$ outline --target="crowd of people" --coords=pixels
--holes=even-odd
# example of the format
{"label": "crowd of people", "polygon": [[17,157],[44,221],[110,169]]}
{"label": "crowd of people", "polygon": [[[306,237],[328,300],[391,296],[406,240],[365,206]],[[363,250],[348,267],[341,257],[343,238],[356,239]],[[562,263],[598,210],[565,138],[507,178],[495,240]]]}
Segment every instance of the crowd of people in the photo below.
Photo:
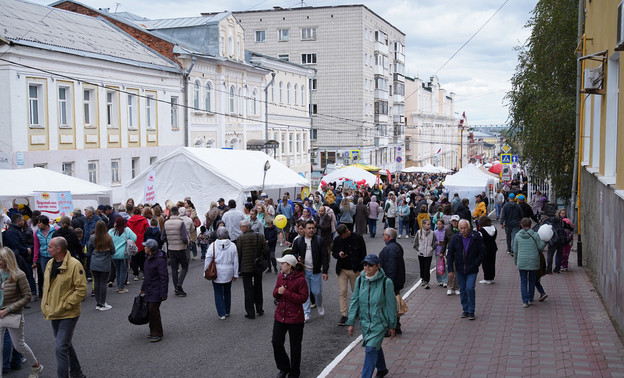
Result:
{"label": "crowd of people", "polygon": [[[540,270],[539,255],[545,244],[532,228],[533,222],[550,224],[557,236],[555,242],[549,242],[545,274],[567,271],[572,226],[563,209],[552,215],[546,211],[545,198],[537,191],[530,206],[520,188],[503,188],[492,194],[484,192],[474,196],[474,211],[469,209],[470,199],[451,196],[442,184],[444,176],[400,174],[394,182],[372,187],[340,187],[331,182],[306,198],[285,194],[275,202],[264,193],[254,193],[242,204],[222,198],[212,203],[205,214],[199,215],[189,196],[180,202],[166,201],[162,207],[158,204],[135,204],[132,199],[114,208],[106,204],[74,210],[73,216],[52,220],[35,210],[24,216],[23,206],[12,213],[9,228],[3,234],[4,249],[0,251],[0,270],[21,287],[19,302],[25,304],[44,295],[49,297],[41,303],[44,316],[51,321],[57,341],[56,353],[58,376],[81,376],[80,366],[71,342],[71,333],[80,313],[80,303],[90,288],[98,311],[107,311],[113,308],[106,300],[108,288],[115,286],[118,294],[128,293],[129,271],[134,281],[142,281],[141,291],[149,305],[150,342],[158,342],[164,337],[159,307],[167,298],[170,274],[175,296],[185,297],[184,283],[191,259],[204,259],[204,270],[214,261],[218,277],[212,280],[216,312],[219,320],[226,320],[231,314],[231,286],[240,276],[243,281],[245,318],[252,319],[265,314],[262,286],[263,274],[278,275],[272,297],[275,307],[272,343],[279,376],[299,377],[303,325],[311,319],[314,307],[320,317],[325,314],[322,286],[328,278],[331,257],[336,260],[335,271],[338,278],[340,311],[339,326],[347,326],[351,335],[357,314],[363,332],[366,355],[362,376],[387,375],[381,340],[403,333],[394,300],[405,284],[406,277],[403,245],[396,241],[402,238],[413,239],[413,253],[418,257],[422,287],[431,288],[431,262],[435,263],[436,281],[450,295],[460,295],[463,317],[475,320],[475,285],[480,266],[483,270],[482,284],[494,284],[496,273],[497,231],[491,220],[494,213],[506,235],[507,252],[514,257],[520,271],[522,305],[531,306],[536,287],[542,302],[547,296],[539,281]],[[42,368],[24,341],[22,329],[9,331],[17,352],[24,353],[35,377]],[[49,298],[63,295],[49,288],[60,287],[61,280],[74,288],[71,310],[54,308]],[[376,238],[378,223],[383,229],[384,248],[377,255],[368,253],[364,236]],[[5,310],[15,312],[21,308],[5,296]],[[290,358],[284,348],[286,332],[290,338]],[[275,225],[278,215],[287,220],[281,229]],[[276,252],[277,242],[283,249],[280,258]]]}

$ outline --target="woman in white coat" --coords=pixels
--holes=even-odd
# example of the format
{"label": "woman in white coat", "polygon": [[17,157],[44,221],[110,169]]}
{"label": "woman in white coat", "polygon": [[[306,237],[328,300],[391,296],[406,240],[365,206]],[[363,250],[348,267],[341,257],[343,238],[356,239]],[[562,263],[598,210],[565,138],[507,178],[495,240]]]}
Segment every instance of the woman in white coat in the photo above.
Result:
{"label": "woman in white coat", "polygon": [[230,315],[231,301],[231,286],[232,282],[237,280],[239,270],[237,248],[235,244],[230,241],[228,230],[224,227],[219,227],[216,231],[217,240],[208,246],[205,259],[204,271],[207,269],[214,255],[217,272],[217,278],[212,281],[214,291],[215,303],[219,319],[223,320]]}

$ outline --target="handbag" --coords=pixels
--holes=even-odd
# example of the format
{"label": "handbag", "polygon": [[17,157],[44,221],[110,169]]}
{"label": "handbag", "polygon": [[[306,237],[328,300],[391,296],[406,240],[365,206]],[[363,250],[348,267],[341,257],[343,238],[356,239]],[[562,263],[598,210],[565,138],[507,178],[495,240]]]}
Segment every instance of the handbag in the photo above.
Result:
{"label": "handbag", "polygon": [[437,275],[441,276],[444,275],[446,269],[445,264],[446,266],[444,257],[439,256],[436,265],[436,271]]}
{"label": "handbag", "polygon": [[400,294],[396,294],[397,308],[397,317],[400,317],[406,313],[409,309],[408,305],[406,303],[403,299]]}
{"label": "handbag", "polygon": [[215,280],[217,277],[217,272],[215,258],[216,250],[215,243],[213,243],[213,255],[211,261],[208,266],[204,273],[204,278],[207,280]]}
{"label": "handbag", "polygon": [[8,314],[1,318],[0,319],[0,327],[3,328],[19,328],[22,316],[22,314],[20,313],[8,313]]}
{"label": "handbag", "polygon": [[136,325],[141,325],[149,323],[149,309],[148,304],[145,300],[144,295],[138,295],[134,300],[133,306],[131,312],[128,317],[129,322]]}
{"label": "handbag", "polygon": [[[254,261],[254,269],[258,272],[262,272],[266,270],[268,266],[268,261],[267,261],[262,253],[258,254],[260,255],[257,255]],[[256,255],[258,252],[258,248],[259,236],[260,235],[256,234]]]}
{"label": "handbag", "polygon": [[125,256],[131,257],[135,256],[138,252],[138,247],[137,247],[135,242],[128,238],[124,231],[124,234],[126,237]]}

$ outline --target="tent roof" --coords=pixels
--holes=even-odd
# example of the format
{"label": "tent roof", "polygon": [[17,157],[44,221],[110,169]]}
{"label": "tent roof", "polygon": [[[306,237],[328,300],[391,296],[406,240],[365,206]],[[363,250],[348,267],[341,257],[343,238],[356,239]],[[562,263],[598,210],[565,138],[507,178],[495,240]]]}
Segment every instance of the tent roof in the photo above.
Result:
{"label": "tent roof", "polygon": [[71,192],[72,196],[84,196],[88,195],[97,196],[110,196],[112,189],[77,178],[65,175],[61,173],[42,168],[26,168],[24,169],[0,170],[0,177],[2,177],[2,185],[0,185],[0,197],[16,197],[33,196],[34,192],[45,191],[67,191]]}
{"label": "tent roof", "polygon": [[370,186],[375,184],[377,180],[377,177],[364,169],[353,166],[348,166],[336,170],[327,175],[322,178],[322,181],[329,182],[349,180],[357,182],[364,179],[366,181],[366,185]]}
{"label": "tent roof", "polygon": [[381,168],[376,166],[362,163],[356,163],[348,166],[349,167],[357,167],[363,169],[367,171],[377,171],[381,170]]}
{"label": "tent roof", "polygon": [[479,168],[472,164],[468,164],[453,175],[447,176],[444,182],[444,186],[459,186],[478,187],[496,183],[498,180],[492,176],[481,171]]}
{"label": "tent roof", "polygon": [[445,169],[447,168],[434,166],[432,164],[428,163],[424,166],[420,167],[408,167],[402,170],[402,172],[407,173],[447,173],[451,171],[447,169]]}

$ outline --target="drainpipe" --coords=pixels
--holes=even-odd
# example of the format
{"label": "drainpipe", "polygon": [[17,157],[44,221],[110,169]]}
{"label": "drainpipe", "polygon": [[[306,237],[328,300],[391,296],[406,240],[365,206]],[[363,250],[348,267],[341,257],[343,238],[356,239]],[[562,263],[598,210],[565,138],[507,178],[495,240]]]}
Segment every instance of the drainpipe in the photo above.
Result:
{"label": "drainpipe", "polygon": [[311,168],[309,181],[311,184],[312,173],[313,169],[311,161],[311,154],[313,149],[312,147],[313,125],[313,117],[311,112],[312,94],[312,82],[316,79],[317,75],[317,71],[315,68],[313,78],[309,79],[308,86],[308,100],[309,104],[308,108],[309,112],[308,113],[310,120],[310,145],[308,150],[309,154],[310,168]]}
{"label": "drainpipe", "polygon": [[184,72],[183,77],[184,84],[183,85],[184,98],[183,102],[184,112],[184,142],[185,148],[189,146],[189,111],[190,111],[189,106],[189,84],[190,74],[196,62],[196,58],[192,56],[192,62],[188,69]]}
{"label": "drainpipe", "polygon": [[272,71],[271,72],[271,77],[272,75],[270,82],[266,85],[264,90],[265,94],[265,152],[268,156],[268,148],[266,145],[266,141],[267,143],[269,139],[268,134],[268,88],[273,84],[275,76],[276,76],[276,72]]}

